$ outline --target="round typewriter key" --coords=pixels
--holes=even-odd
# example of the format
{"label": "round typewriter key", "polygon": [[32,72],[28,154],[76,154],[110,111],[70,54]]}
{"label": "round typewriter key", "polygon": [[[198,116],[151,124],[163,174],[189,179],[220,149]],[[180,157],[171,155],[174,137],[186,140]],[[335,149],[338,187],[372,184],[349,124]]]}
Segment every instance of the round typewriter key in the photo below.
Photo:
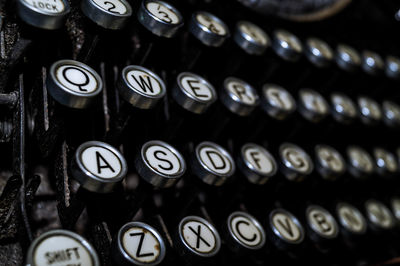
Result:
{"label": "round typewriter key", "polygon": [[241,171],[251,183],[261,185],[266,183],[270,178],[276,174],[277,170],[277,165],[275,160],[269,152],[261,146],[252,143],[248,143],[242,146],[240,155],[238,159],[238,166]]}
{"label": "round typewriter key", "polygon": [[327,102],[322,95],[315,91],[310,89],[301,89],[299,92],[299,112],[308,120],[313,122],[317,122],[321,120],[326,117],[329,113],[329,106]]}
{"label": "round typewriter key", "polygon": [[224,85],[221,91],[221,100],[225,107],[227,108],[232,112],[241,116],[247,116],[256,108],[259,103],[259,97],[257,93],[253,87],[249,84],[242,80],[233,77],[229,77],[224,80]]}
{"label": "round typewriter key", "polygon": [[124,26],[132,14],[132,9],[130,5],[127,1],[123,0],[83,0],[81,3],[81,8],[84,14],[91,20],[98,25],[102,27],[107,29],[111,29],[115,30],[120,29]]}
{"label": "round typewriter key", "polygon": [[384,230],[391,229],[394,227],[395,223],[394,217],[393,216],[389,209],[382,203],[376,200],[369,200],[365,203],[365,207],[368,220],[370,222],[371,228],[372,229],[378,231]]}
{"label": "round typewriter key", "polygon": [[135,107],[142,109],[148,109],[153,108],[164,95],[165,95],[166,91],[165,85],[161,78],[156,74],[148,69],[140,66],[131,65],[126,67],[122,70],[122,74],[118,83],[118,89],[123,98],[128,102]]}
{"label": "round typewriter key", "polygon": [[355,146],[350,146],[347,150],[347,154],[349,162],[349,170],[352,175],[357,178],[362,178],[366,177],[370,175],[375,171],[374,162],[370,155],[363,149],[359,147]]}
{"label": "round typewriter key", "polygon": [[332,215],[325,209],[316,205],[312,205],[307,208],[306,213],[306,217],[308,225],[311,229],[310,237],[313,241],[320,242],[328,239],[332,239],[336,238],[339,232],[338,224]]}
{"label": "round typewriter key", "polygon": [[138,12],[138,19],[141,24],[148,30],[154,34],[158,36],[169,38],[173,37],[177,32],[179,28],[183,26],[183,19],[181,13],[174,7],[168,3],[163,1],[155,0],[144,0]]}
{"label": "round typewriter key", "polygon": [[119,265],[157,265],[161,263],[165,257],[166,249],[165,244],[159,232],[149,225],[141,222],[130,222],[121,227],[113,244],[113,250],[112,254],[115,262]]}
{"label": "round typewriter key", "polygon": [[400,106],[397,104],[391,101],[385,100],[382,104],[383,116],[385,124],[392,127],[396,127],[400,125]]}
{"label": "round typewriter key", "polygon": [[386,57],[385,68],[385,72],[387,77],[394,79],[399,79],[400,77],[400,60],[398,57],[392,56],[388,56]]}
{"label": "round typewriter key", "polygon": [[176,81],[176,85],[173,87],[172,95],[175,100],[180,106],[189,111],[198,114],[204,113],[212,103],[216,102],[217,96],[214,87],[205,79],[195,74],[188,72],[184,72],[179,74]]}
{"label": "round typewriter key", "polygon": [[367,50],[366,50],[362,52],[362,62],[361,66],[362,68],[367,74],[374,75],[380,74],[383,71],[384,67],[384,62],[380,55],[374,52]]}
{"label": "round typewriter key", "polygon": [[239,21],[236,25],[235,32],[233,38],[237,45],[243,49],[246,53],[254,55],[260,55],[264,53],[266,49],[270,44],[271,41],[265,31],[256,25],[250,22],[246,21]]}
{"label": "round typewriter key", "polygon": [[124,178],[127,172],[127,164],[124,158],[118,150],[106,143],[98,141],[91,141],[83,143],[79,146],[72,161],[71,170],[73,177],[80,183],[83,188],[93,192],[104,193],[111,192],[116,184]]}
{"label": "round typewriter key", "polygon": [[62,27],[70,10],[69,2],[65,0],[17,0],[17,10],[18,14],[23,21],[28,24],[40,28],[50,30],[54,30]]}
{"label": "round typewriter key", "polygon": [[335,59],[338,66],[342,69],[349,72],[352,71],[356,70],[361,64],[361,57],[357,51],[351,47],[343,44],[340,44],[337,46]]}
{"label": "round typewriter key", "polygon": [[347,96],[343,94],[339,93],[332,93],[331,96],[332,111],[334,119],[340,122],[347,123],[348,123],[355,119],[357,115],[357,110],[355,105],[353,101]]}
{"label": "round typewriter key", "polygon": [[345,172],[346,168],[346,164],[343,158],[339,152],[333,148],[329,146],[325,145],[317,145],[315,148],[316,162],[317,170],[324,179],[331,180],[335,180]]}
{"label": "round typewriter key", "polygon": [[400,220],[400,198],[396,197],[395,197],[391,199],[391,208],[395,218],[398,220]]}
{"label": "round typewriter key", "polygon": [[345,231],[341,231],[344,233],[348,233],[352,234],[361,235],[365,233],[367,229],[367,226],[366,221],[364,217],[360,211],[358,209],[351,205],[346,203],[339,203],[337,206],[336,211],[336,215],[337,213],[339,223]]}
{"label": "round typewriter key", "polygon": [[77,61],[69,60],[61,60],[52,64],[46,82],[47,88],[51,96],[58,102],[63,105],[74,108],[82,109],[87,107],[92,103],[94,99],[103,89],[103,84],[101,78],[93,69],[86,65]]}
{"label": "round typewriter key", "polygon": [[265,245],[266,239],[265,231],[257,219],[247,213],[238,211],[230,214],[227,220],[227,225],[229,233],[229,236],[234,244],[244,248],[252,250],[256,250],[260,249]]}
{"label": "round typewriter key", "polygon": [[299,59],[303,51],[303,47],[302,44],[298,38],[293,34],[285,30],[276,30],[273,34],[273,36],[272,47],[276,54],[286,61],[295,61]]}
{"label": "round typewriter key", "polygon": [[271,235],[273,242],[277,247],[281,249],[285,249],[296,246],[303,242],[305,233],[303,227],[299,221],[294,215],[287,211],[283,209],[275,209],[270,213],[269,218],[269,224],[271,231]]}
{"label": "round typewriter key", "polygon": [[262,89],[262,94],[263,96],[261,100],[262,101],[261,106],[268,115],[278,120],[282,120],[286,118],[295,111],[296,107],[296,103],[294,99],[290,93],[286,90],[278,85],[272,84],[265,84]]}
{"label": "round typewriter key", "polygon": [[162,188],[170,187],[176,183],[182,177],[186,170],[186,164],[184,159],[180,153],[172,146],[162,141],[154,140],[145,143],[142,147],[140,152],[135,159],[135,163],[136,169],[142,178],[155,187]]}
{"label": "round typewriter key", "polygon": [[178,229],[179,243],[182,247],[180,251],[184,253],[190,253],[202,257],[211,257],[216,255],[220,249],[221,243],[220,237],[217,231],[212,224],[211,224],[206,220],[200,217],[196,216],[188,216],[180,221]]}
{"label": "round typewriter key", "polygon": [[377,124],[382,118],[382,111],[378,103],[374,100],[368,97],[364,96],[360,96],[357,100],[358,106],[360,111],[361,119],[365,124]]}
{"label": "round typewriter key", "polygon": [[193,159],[192,168],[194,174],[207,184],[216,186],[220,186],[226,182],[235,172],[235,166],[234,161],[229,153],[222,147],[212,142],[205,141],[197,145],[195,149],[195,155]]}
{"label": "round typewriter key", "polygon": [[397,173],[399,169],[397,161],[395,155],[384,149],[380,148],[376,148],[373,150],[373,154],[375,158],[376,163],[377,171],[381,176],[386,177],[390,177]]}
{"label": "round typewriter key", "polygon": [[34,240],[29,247],[26,260],[26,264],[31,266],[64,265],[75,265],[96,266],[100,266],[100,262],[96,251],[88,241],[76,233],[70,231],[58,229],[49,231],[43,234]]}
{"label": "round typewriter key", "polygon": [[313,163],[311,159],[307,153],[303,149],[296,145],[289,143],[283,143],[279,148],[279,154],[281,159],[282,171],[286,178],[291,181],[301,181],[312,172],[313,168]]}
{"label": "round typewriter key", "polygon": [[313,64],[318,67],[326,67],[332,62],[334,55],[333,51],[327,43],[317,38],[308,38],[305,43],[305,54],[308,60]]}
{"label": "round typewriter key", "polygon": [[214,47],[218,47],[222,45],[227,38],[229,37],[230,33],[228,28],[224,22],[215,16],[207,12],[201,11],[194,13],[191,18],[189,25],[189,31],[199,40],[205,45]]}

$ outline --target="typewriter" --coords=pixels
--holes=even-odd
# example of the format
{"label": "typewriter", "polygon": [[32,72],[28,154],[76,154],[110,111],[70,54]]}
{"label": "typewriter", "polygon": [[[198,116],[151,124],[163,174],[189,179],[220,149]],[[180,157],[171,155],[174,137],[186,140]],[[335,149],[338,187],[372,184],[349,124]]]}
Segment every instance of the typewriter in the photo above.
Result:
{"label": "typewriter", "polygon": [[59,266],[148,265],[392,265],[400,263],[400,57],[398,31],[400,27],[400,5],[397,1],[349,0],[255,0],[14,0],[0,3],[0,265]]}

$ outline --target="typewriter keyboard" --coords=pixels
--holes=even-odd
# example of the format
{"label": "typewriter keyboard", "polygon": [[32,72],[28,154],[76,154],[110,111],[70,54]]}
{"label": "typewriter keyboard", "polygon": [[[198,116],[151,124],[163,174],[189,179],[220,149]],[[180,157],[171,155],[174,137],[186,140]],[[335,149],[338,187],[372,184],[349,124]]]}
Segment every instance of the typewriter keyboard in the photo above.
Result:
{"label": "typewriter keyboard", "polygon": [[282,1],[274,13],[272,1],[200,0],[17,0],[1,2],[0,8],[0,265],[54,266],[167,265],[384,265],[400,263],[400,43],[397,34],[400,24],[400,4],[395,1],[345,0],[330,1],[338,4],[307,16],[294,7],[304,1]]}

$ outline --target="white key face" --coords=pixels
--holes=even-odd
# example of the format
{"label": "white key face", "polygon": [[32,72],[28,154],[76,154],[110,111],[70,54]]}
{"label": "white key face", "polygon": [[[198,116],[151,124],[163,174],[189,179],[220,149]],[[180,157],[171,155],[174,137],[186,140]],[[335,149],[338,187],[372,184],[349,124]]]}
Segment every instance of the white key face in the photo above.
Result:
{"label": "white key face", "polygon": [[221,36],[225,36],[227,34],[227,30],[224,25],[223,25],[216,20],[212,17],[204,13],[200,13],[196,15],[196,20],[202,25],[206,27],[208,31]]}
{"label": "white key face", "polygon": [[338,94],[333,94],[332,97],[332,101],[334,108],[336,112],[352,118],[356,116],[357,114],[357,110],[352,100],[346,96]]}
{"label": "white key face", "polygon": [[348,46],[344,45],[339,45],[338,47],[338,51],[341,55],[341,59],[342,58],[347,62],[353,62],[356,64],[360,64],[361,60],[361,59],[357,52],[352,48]]}
{"label": "white key face", "polygon": [[343,159],[337,151],[331,148],[324,146],[322,146],[317,149],[317,157],[321,159],[320,161],[322,166],[331,170],[332,171],[336,172],[340,172],[344,171],[345,167],[345,163]]}
{"label": "white key face", "polygon": [[290,49],[300,52],[302,51],[302,46],[299,40],[293,35],[287,32],[283,31],[277,31],[276,34],[276,38],[281,41],[281,46],[287,49],[289,48]]}
{"label": "white key face", "polygon": [[236,239],[237,239],[243,244],[246,246],[252,247],[260,245],[264,240],[263,235],[258,227],[252,220],[245,216],[241,215],[236,215],[228,222],[230,223],[230,227]]}
{"label": "white key face", "polygon": [[383,104],[383,108],[385,113],[386,118],[393,121],[396,123],[400,123],[400,106],[394,103],[389,101],[385,101]]}
{"label": "white key face", "polygon": [[177,24],[181,22],[179,17],[175,12],[175,11],[166,6],[161,3],[157,2],[149,1],[146,5],[147,10],[154,16],[158,18],[160,20],[166,23],[171,24]]}
{"label": "white key face", "polygon": [[374,156],[375,156],[378,167],[384,168],[388,170],[390,172],[396,172],[398,169],[398,167],[396,159],[393,154],[386,151],[382,149],[378,148],[374,150]]}
{"label": "white key face", "polygon": [[272,161],[272,157],[268,156],[268,155],[264,149],[255,145],[250,145],[244,152],[245,161],[250,163],[253,169],[254,169],[258,172],[264,175],[268,175],[274,172],[276,167],[275,163]]}
{"label": "white key face", "polygon": [[53,266],[74,265],[87,265],[89,266],[94,265],[92,256],[86,248],[78,241],[72,238],[67,236],[60,235],[58,236],[52,236],[47,238],[43,241],[39,243],[33,253],[33,259],[34,265],[46,266],[49,265]]}
{"label": "white key face", "polygon": [[328,105],[324,98],[318,93],[314,91],[310,90],[302,90],[300,94],[300,98],[305,108],[315,113],[319,114],[324,115],[328,113],[329,109]]}
{"label": "white key face", "polygon": [[311,161],[309,157],[303,152],[294,147],[286,147],[282,150],[282,154],[284,162],[286,166],[299,172],[306,173],[310,170],[311,165]]}
{"label": "white key face", "polygon": [[178,157],[174,152],[167,148],[163,146],[159,145],[152,145],[147,148],[145,152],[145,159],[154,171],[166,175],[173,176],[181,173],[182,166]]}
{"label": "white key face", "polygon": [[367,173],[371,173],[374,169],[374,164],[371,157],[370,158],[369,154],[362,150],[357,148],[350,148],[348,153],[350,161],[353,167],[354,167],[362,171]]}
{"label": "white key face", "polygon": [[395,198],[393,199],[392,199],[391,203],[392,207],[392,211],[393,211],[395,217],[399,220],[400,220],[400,200],[399,198]]}
{"label": "white key face", "polygon": [[315,231],[320,235],[324,237],[330,238],[336,236],[338,232],[337,224],[334,222],[334,218],[326,211],[322,209],[318,208],[312,208],[308,213],[308,214],[307,218],[309,223],[313,229]]}
{"label": "white key face", "polygon": [[122,246],[126,253],[132,258],[136,261],[143,263],[151,263],[156,261],[160,256],[161,244],[158,240],[156,236],[154,236],[152,232],[144,228],[140,227],[132,227],[123,234],[122,239]]}
{"label": "white key face", "polygon": [[266,34],[262,29],[255,25],[251,23],[246,22],[242,22],[239,26],[239,30],[246,35],[246,39],[264,46],[268,45],[269,41],[269,40]]}
{"label": "white key face", "polygon": [[38,9],[47,13],[57,14],[58,13],[62,13],[65,9],[65,5],[63,1],[61,0],[23,0],[31,6],[36,9]]}
{"label": "white key face", "polygon": [[216,148],[209,146],[204,146],[200,148],[199,154],[200,160],[211,170],[216,173],[221,175],[229,173],[232,169],[232,165],[230,159],[228,158]]}
{"label": "white key face", "polygon": [[366,97],[360,97],[358,101],[359,106],[362,114],[363,115],[367,117],[370,117],[375,120],[380,120],[382,117],[382,112],[378,104],[378,103],[373,100]]}
{"label": "white key face", "polygon": [[62,84],[64,88],[74,93],[85,94],[91,94],[95,91],[99,89],[99,85],[95,77],[92,73],[85,69],[76,65],[71,65],[65,64],[67,65],[60,65],[55,71],[55,75],[58,81]]}
{"label": "white key face", "polygon": [[199,100],[200,101],[206,102],[210,101],[214,99],[214,90],[207,84],[201,80],[194,76],[190,75],[185,75],[181,78],[180,82],[182,88],[194,98]]}
{"label": "white key face", "polygon": [[126,78],[131,88],[136,91],[142,94],[150,96],[155,96],[161,94],[163,89],[161,85],[157,79],[148,73],[144,71],[143,71],[135,69],[128,71],[126,74]]}
{"label": "white key face", "polygon": [[386,206],[381,203],[377,201],[372,200],[368,202],[367,201],[366,207],[368,219],[373,223],[385,229],[387,229],[391,228],[394,224],[393,216],[392,215],[390,211]]}
{"label": "white key face", "polygon": [[282,239],[283,239],[289,242],[297,242],[301,240],[303,236],[302,231],[302,229],[298,227],[298,225],[293,221],[291,217],[285,214],[285,213],[278,212],[273,215],[272,219],[272,223],[275,228],[279,233]]}
{"label": "white key face", "polygon": [[89,172],[98,177],[105,179],[111,179],[115,177],[119,176],[122,170],[122,166],[121,162],[119,158],[115,153],[110,150],[103,147],[97,146],[92,146],[83,150],[80,156],[81,161],[83,165]]}
{"label": "white key face", "polygon": [[126,14],[128,10],[123,2],[118,0],[93,0],[97,6],[104,10],[106,10],[112,13],[122,15]]}
{"label": "white key face", "polygon": [[308,39],[307,43],[310,48],[313,55],[319,57],[323,57],[329,59],[330,59],[333,57],[333,53],[330,47],[325,43],[320,40],[312,38],[311,38],[309,39]]}
{"label": "white key face", "polygon": [[188,220],[182,227],[181,233],[184,240],[187,245],[193,250],[200,253],[211,253],[216,247],[216,237],[211,229],[206,225],[199,221],[192,220]]}
{"label": "white key face", "polygon": [[272,87],[270,87],[264,92],[265,94],[266,99],[267,98],[269,103],[274,107],[285,110],[286,111],[290,111],[294,110],[295,106],[295,103],[293,97],[285,90]]}
{"label": "white key face", "polygon": [[348,230],[355,233],[363,233],[366,229],[366,222],[360,211],[349,205],[345,204],[341,205],[340,205],[337,211],[338,212],[339,220],[342,226],[346,228]]}
{"label": "white key face", "polygon": [[234,100],[245,104],[248,105],[252,106],[256,104],[258,100],[258,96],[255,91],[251,89],[248,84],[235,80],[231,80],[226,84],[226,89],[229,91],[231,95],[233,95]]}

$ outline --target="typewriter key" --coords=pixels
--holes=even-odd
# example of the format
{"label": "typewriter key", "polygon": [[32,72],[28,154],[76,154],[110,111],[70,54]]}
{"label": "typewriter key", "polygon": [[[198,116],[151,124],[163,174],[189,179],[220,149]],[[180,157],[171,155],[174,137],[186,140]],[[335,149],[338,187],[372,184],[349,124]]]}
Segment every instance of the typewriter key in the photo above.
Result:
{"label": "typewriter key", "polygon": [[392,79],[399,79],[400,77],[400,59],[397,57],[389,55],[389,56],[386,57],[385,68],[385,72],[386,76]]}
{"label": "typewriter key", "polygon": [[106,143],[98,141],[89,141],[80,145],[76,151],[71,166],[71,171],[74,178],[80,183],[82,187],[92,192],[105,193],[111,192],[117,183],[119,183],[125,176],[127,172],[127,164],[123,156],[117,149]]}
{"label": "typewriter key", "polygon": [[32,0],[18,0],[17,2],[18,14],[23,21],[28,24],[40,28],[50,30],[54,30],[62,27],[70,10],[69,2],[65,0],[38,0],[40,1]]}
{"label": "typewriter key", "polygon": [[375,125],[379,123],[382,119],[382,111],[379,105],[376,101],[369,97],[365,96],[359,96],[357,100],[358,105],[362,122],[368,125]]}
{"label": "typewriter key", "polygon": [[246,212],[237,211],[230,214],[226,222],[228,233],[230,247],[235,251],[243,249],[254,250],[258,250],[262,248],[265,244],[266,240],[266,235],[264,230],[258,220]]}
{"label": "typewriter key", "polygon": [[283,209],[275,209],[270,213],[269,217],[270,235],[271,239],[278,249],[289,250],[294,248],[303,242],[305,234],[303,227],[298,219],[294,215],[287,211]]}
{"label": "typewriter key", "polygon": [[347,45],[341,44],[339,44],[336,49],[336,51],[335,60],[338,66],[343,70],[347,72],[351,72],[354,71],[360,67],[361,63],[362,62],[361,57],[357,51],[351,47]]}
{"label": "typewriter key", "polygon": [[391,208],[395,218],[398,220],[400,220],[400,198],[396,197],[393,197],[391,200]]}
{"label": "typewriter key", "polygon": [[271,154],[265,149],[261,146],[256,144],[248,143],[242,146],[240,154],[238,158],[238,167],[248,180],[248,181],[252,183],[261,185],[266,183],[269,179],[275,175],[277,171],[277,165],[275,160]]}
{"label": "typewriter key", "polygon": [[285,30],[279,29],[274,32],[273,35],[272,47],[276,54],[286,61],[297,61],[300,57],[302,55],[303,49],[302,43],[300,41],[295,35]]}
{"label": "typewriter key", "polygon": [[387,230],[392,229],[395,225],[395,221],[393,215],[387,207],[382,203],[376,200],[369,200],[365,203],[366,215],[368,219],[371,229],[377,232],[381,232],[383,230]]}
{"label": "typewriter key", "polygon": [[221,20],[215,16],[207,12],[202,11],[198,11],[193,14],[190,21],[189,26],[189,31],[200,41],[207,46],[217,47],[221,46],[228,37],[229,37],[230,33],[228,28],[226,24]]}
{"label": "typewriter key", "polygon": [[180,153],[173,146],[161,141],[154,140],[145,143],[142,147],[139,154],[135,157],[135,167],[141,177],[147,182],[157,188],[165,188],[173,186],[183,175],[186,170],[186,164],[184,159]]}
{"label": "typewriter key", "polygon": [[77,61],[69,60],[61,60],[52,64],[46,82],[47,88],[51,96],[59,103],[66,106],[79,109],[87,108],[94,100],[97,95],[99,95],[103,88],[102,80],[95,70],[84,64]]}
{"label": "typewriter key", "polygon": [[239,21],[236,25],[235,32],[233,38],[237,45],[241,48],[247,53],[253,55],[262,55],[270,44],[271,42],[268,36],[263,29],[252,23],[247,21]]}
{"label": "typewriter key", "polygon": [[125,67],[122,71],[120,79],[117,86],[120,93],[125,100],[135,107],[142,109],[149,109],[154,107],[161,98],[165,95],[166,91],[164,83],[160,77],[156,74],[148,69],[140,66],[131,65]]}
{"label": "typewriter key", "polygon": [[205,183],[210,185],[219,186],[223,185],[235,172],[235,164],[233,159],[229,153],[222,147],[212,142],[205,141],[197,145],[195,149],[195,154],[192,160],[192,169],[193,173]]}
{"label": "typewriter key", "polygon": [[73,232],[65,230],[58,229],[46,232],[34,240],[29,247],[26,260],[26,265],[33,266],[60,265],[75,265],[96,266],[100,266],[100,262],[97,253],[91,244],[85,239],[79,235]]}
{"label": "typewriter key", "polygon": [[313,163],[311,159],[307,153],[303,149],[296,145],[289,143],[283,143],[279,148],[279,155],[281,159],[281,169],[286,178],[290,181],[294,181],[299,182],[309,175],[313,170]]}
{"label": "typewriter key", "polygon": [[305,55],[310,62],[314,65],[318,67],[325,67],[329,65],[333,60],[334,54],[332,50],[329,45],[325,42],[319,39],[315,38],[308,38],[305,43]]}
{"label": "typewriter key", "polygon": [[158,36],[169,38],[173,37],[177,32],[179,28],[183,26],[183,20],[182,16],[178,10],[167,2],[156,0],[146,0],[141,2],[142,3],[138,12],[138,19],[141,24],[148,30],[154,34]]}
{"label": "typewriter key", "polygon": [[338,204],[337,203],[336,212],[339,223],[344,230],[341,230],[342,233],[348,236],[362,235],[366,233],[367,227],[366,221],[364,217],[360,211],[352,205],[343,202]]}
{"label": "typewriter key", "polygon": [[330,98],[332,107],[332,114],[335,120],[342,123],[349,123],[353,121],[356,117],[357,115],[357,110],[355,105],[353,101],[347,96],[341,93],[332,93]]}
{"label": "typewriter key", "polygon": [[361,66],[364,72],[365,72],[370,75],[378,75],[382,73],[384,69],[384,62],[381,56],[374,52],[367,50],[366,50],[362,52],[362,61]]}
{"label": "typewriter key", "polygon": [[329,106],[327,102],[322,95],[315,91],[310,89],[300,89],[299,92],[299,111],[302,115],[304,117],[308,120],[312,122],[318,122],[325,118],[329,113]]}
{"label": "typewriter key", "polygon": [[397,161],[395,155],[386,150],[382,148],[376,148],[373,150],[373,154],[375,158],[377,172],[383,177],[391,177],[395,174],[398,173],[399,169]]}
{"label": "typewriter key", "polygon": [[273,118],[280,120],[286,119],[287,117],[295,111],[296,107],[296,103],[294,99],[290,93],[286,90],[278,85],[272,84],[265,84],[262,89],[261,106],[266,113]]}
{"label": "typewriter key", "polygon": [[329,180],[335,180],[342,175],[343,175],[346,170],[346,164],[343,158],[339,152],[333,148],[329,146],[325,145],[317,145],[315,148],[316,164],[316,168],[319,173],[324,179]]}
{"label": "typewriter key", "polygon": [[363,149],[357,146],[349,146],[346,151],[347,155],[349,164],[349,170],[352,175],[357,178],[364,178],[369,176],[373,173],[375,169],[375,165],[373,160],[371,156]]}
{"label": "typewriter key", "polygon": [[309,235],[312,240],[318,243],[320,243],[328,240],[337,238],[339,231],[338,225],[336,221],[332,215],[325,209],[316,205],[312,205],[307,208],[306,213],[306,217],[308,225],[311,230]]}
{"label": "typewriter key", "polygon": [[106,1],[102,0],[83,0],[81,3],[81,8],[84,14],[91,20],[98,25],[104,28],[109,29],[115,30],[120,29],[125,25],[132,14],[132,9],[130,5],[127,1],[123,0],[108,0]]}
{"label": "typewriter key", "polygon": [[392,101],[386,100],[382,102],[383,117],[385,124],[391,127],[398,127],[400,124],[400,106],[396,103]]}
{"label": "typewriter key", "polygon": [[166,251],[165,244],[159,232],[149,225],[141,222],[129,222],[120,228],[116,237],[116,239],[114,239],[112,252],[113,260],[119,265],[157,265],[161,263],[165,257]]}
{"label": "typewriter key", "polygon": [[177,250],[183,254],[181,255],[194,255],[202,257],[213,257],[219,252],[221,244],[221,240],[219,234],[213,225],[203,218],[196,216],[188,216],[180,221],[178,228],[178,244],[179,250]]}

